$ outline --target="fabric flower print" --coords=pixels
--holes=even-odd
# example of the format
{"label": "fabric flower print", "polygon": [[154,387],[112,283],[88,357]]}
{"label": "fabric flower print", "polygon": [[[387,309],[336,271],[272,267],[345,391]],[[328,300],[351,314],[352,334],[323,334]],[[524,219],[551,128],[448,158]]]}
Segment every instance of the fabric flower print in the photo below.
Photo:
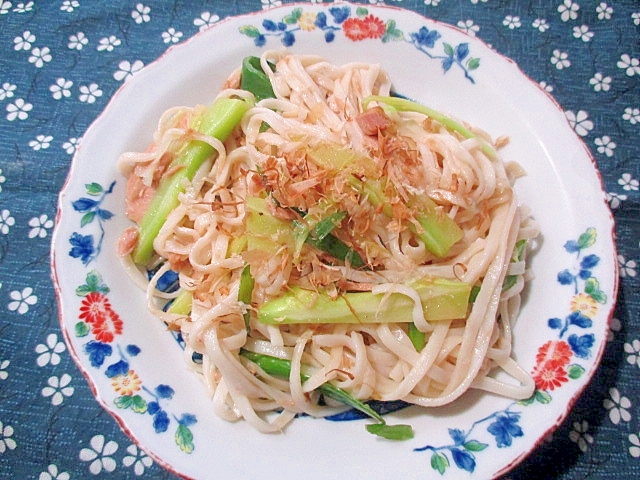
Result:
{"label": "fabric flower print", "polygon": [[568,57],[568,53],[560,51],[559,49],[554,49],[550,62],[557,68],[555,69],[561,70],[567,68],[571,66],[571,62]]}
{"label": "fabric flower print", "polygon": [[578,444],[579,449],[583,452],[587,451],[589,445],[593,443],[594,439],[592,435],[588,433],[589,425],[587,421],[583,420],[582,422],[574,422],[573,426],[573,430],[570,432],[569,437],[573,442]]}
{"label": "fabric flower print", "polygon": [[619,254],[618,257],[619,271],[620,277],[624,278],[627,277],[636,277],[636,271],[637,263],[632,259],[627,259],[622,255]]}
{"label": "fabric flower print", "polygon": [[624,350],[627,355],[626,359],[628,364],[635,365],[640,368],[640,339],[634,339],[632,342],[624,344]]}
{"label": "fabric flower print", "polygon": [[163,41],[165,44],[174,43],[178,43],[184,34],[172,27],[171,27],[166,31],[161,34]]}
{"label": "fabric flower print", "polygon": [[218,15],[206,11],[201,13],[200,17],[196,18],[193,22],[194,26],[198,27],[199,31],[203,31],[216,23],[221,19]]}
{"label": "fabric flower print", "polygon": [[74,387],[69,386],[72,378],[69,374],[65,373],[60,377],[52,376],[47,381],[48,386],[44,387],[41,391],[42,396],[46,398],[51,397],[51,401],[52,405],[57,406],[63,403],[65,397],[70,397],[75,391]]}
{"label": "fabric flower print", "polygon": [[79,456],[80,460],[87,462],[91,462],[89,466],[89,470],[92,474],[97,475],[102,472],[103,468],[107,472],[113,472],[117,465],[115,460],[111,457],[118,449],[118,444],[114,441],[105,442],[105,437],[99,434],[92,437],[90,441],[90,448],[81,448]]}
{"label": "fabric flower print", "polygon": [[123,457],[122,462],[125,467],[133,467],[135,475],[139,476],[143,475],[146,468],[150,468],[153,463],[152,459],[142,450],[138,448],[135,444],[131,444],[127,449],[127,455]]}
{"label": "fabric flower print", "polygon": [[281,6],[282,4],[281,0],[261,0],[262,8],[264,10],[272,8]]}
{"label": "fabric flower print", "polygon": [[74,50],[82,50],[84,46],[88,44],[89,40],[83,32],[79,32],[74,34],[69,37],[69,40],[67,45],[69,49]]}
{"label": "fabric flower print", "polygon": [[506,27],[511,30],[517,29],[517,28],[521,27],[521,23],[520,18],[519,16],[507,15],[503,20],[502,24]]}
{"label": "fabric flower print", "polygon": [[604,154],[608,157],[612,157],[615,149],[618,145],[608,135],[604,135],[604,136],[596,138],[593,143],[596,145],[598,153]]}
{"label": "fabric flower print", "polygon": [[14,50],[19,51],[27,51],[31,49],[32,45],[36,40],[36,36],[30,31],[24,31],[22,35],[14,38]]}
{"label": "fabric flower print", "polygon": [[594,127],[594,123],[590,120],[587,111],[579,110],[576,114],[572,111],[566,111],[565,114],[570,124],[577,134],[583,137],[588,135],[588,134]]}
{"label": "fabric flower print", "polygon": [[626,107],[622,116],[623,120],[629,121],[628,122],[632,125],[636,125],[634,124],[640,123],[640,108],[638,108]]}
{"label": "fabric flower print", "polygon": [[549,84],[545,81],[540,81],[539,84],[540,88],[549,93],[552,93],[554,89],[552,85]]}
{"label": "fabric flower print", "polygon": [[640,187],[640,183],[637,179],[633,178],[631,174],[625,171],[618,180],[618,184],[622,186],[624,191],[637,191]]}
{"label": "fabric flower print", "polygon": [[50,53],[50,49],[47,47],[40,48],[36,47],[31,50],[31,54],[28,59],[29,63],[31,63],[37,68],[42,68],[45,63],[49,63],[52,59],[52,55]]}
{"label": "fabric flower print", "polygon": [[607,201],[611,207],[614,210],[618,208],[623,201],[627,200],[628,196],[623,194],[619,194],[615,192],[610,192],[606,193]]}
{"label": "fabric flower print", "polygon": [[137,60],[132,63],[125,61],[120,62],[118,66],[119,70],[115,72],[113,76],[115,80],[120,81],[126,80],[142,69],[144,65],[142,61]]}
{"label": "fabric flower print", "polygon": [[60,10],[67,13],[72,13],[75,9],[79,7],[80,5],[78,0],[63,0],[61,7],[60,5]]}
{"label": "fabric flower print", "polygon": [[51,464],[47,466],[47,471],[41,472],[37,480],[69,480],[70,476],[68,472],[59,472],[57,465]]}
{"label": "fabric flower print", "polygon": [[32,110],[33,106],[32,104],[27,102],[21,98],[17,98],[14,103],[9,103],[6,108],[7,113],[6,118],[8,121],[21,120],[21,121],[26,120],[29,116],[29,112]]}
{"label": "fabric flower print", "polygon": [[47,236],[48,230],[52,228],[54,224],[53,220],[48,218],[46,214],[39,215],[41,216],[31,218],[28,223],[29,227],[31,227],[28,234],[28,238],[44,238]]}
{"label": "fabric flower print", "polygon": [[620,56],[620,60],[616,64],[618,68],[625,70],[625,74],[628,76],[640,75],[640,59],[636,58],[632,58],[629,54],[625,53]]}
{"label": "fabric flower print", "polygon": [[44,343],[39,344],[35,347],[35,351],[38,355],[36,363],[39,367],[43,367],[49,364],[54,365],[54,366],[59,364],[61,360],[60,354],[66,350],[66,347],[64,342],[58,340],[58,336],[54,333],[50,333],[47,337]]}
{"label": "fabric flower print", "polygon": [[71,95],[71,90],[70,90],[73,85],[73,81],[62,78],[58,78],[55,83],[50,86],[48,90],[52,93],[52,97],[56,100],[59,100],[63,98],[69,98]]}
{"label": "fabric flower print", "polygon": [[577,19],[578,15],[578,12],[580,8],[579,4],[571,0],[563,0],[562,4],[560,4],[557,8],[558,13],[560,13],[561,20],[564,22]]}
{"label": "fabric flower print", "polygon": [[616,425],[621,421],[628,422],[631,420],[631,415],[629,411],[631,404],[630,400],[626,397],[621,395],[618,389],[614,387],[609,389],[609,394],[610,398],[608,398],[603,401],[603,405],[609,412],[609,417],[612,423]]}
{"label": "fabric flower print", "polygon": [[4,208],[0,213],[0,233],[7,235],[9,232],[11,227],[15,225],[15,218],[12,216],[10,211]]}
{"label": "fabric flower print", "polygon": [[49,148],[53,137],[50,135],[36,135],[36,139],[29,141],[28,145],[35,151],[42,150]]}
{"label": "fabric flower print", "polygon": [[66,153],[71,155],[74,154],[80,142],[80,139],[75,137],[71,137],[73,138],[70,138],[62,144],[62,147]]}
{"label": "fabric flower print", "polygon": [[9,374],[8,375],[7,369],[10,364],[10,360],[1,360],[0,363],[0,380],[5,380],[7,379]]}
{"label": "fabric flower print", "polygon": [[112,52],[116,47],[121,45],[121,40],[114,35],[109,35],[111,36],[101,38],[96,49],[100,51]]}
{"label": "fabric flower print", "polygon": [[581,39],[585,43],[590,41],[594,37],[594,33],[590,31],[588,25],[577,26],[573,27],[573,37],[577,39]]}
{"label": "fabric flower print", "polygon": [[635,458],[640,458],[640,434],[638,434],[632,433],[634,434],[629,434],[628,438],[631,445],[628,449],[630,455]]}
{"label": "fabric flower print", "polygon": [[550,26],[547,20],[542,18],[536,18],[532,23],[532,27],[540,31],[541,32],[546,32],[550,27]]}
{"label": "fabric flower print", "polygon": [[131,13],[131,17],[132,17],[136,24],[146,23],[150,21],[150,15],[151,8],[141,3],[138,3],[135,8]]}
{"label": "fabric flower print", "polygon": [[102,90],[100,89],[98,84],[92,82],[89,86],[84,85],[80,86],[79,90],[80,90],[79,100],[84,103],[93,104],[97,98],[102,96],[103,94]]}
{"label": "fabric flower print", "polygon": [[0,101],[5,99],[12,98],[16,89],[17,88],[15,84],[10,84],[12,83],[4,82],[0,87]]}
{"label": "fabric flower print", "polygon": [[35,1],[31,0],[27,2],[21,2],[17,3],[13,10],[14,12],[19,13],[25,13],[29,12],[33,10],[34,2]]}
{"label": "fabric flower print", "polygon": [[600,20],[610,20],[612,16],[613,12],[613,8],[605,3],[606,2],[601,2],[596,8],[597,18]]}
{"label": "fabric flower print", "polygon": [[459,28],[466,32],[468,35],[472,36],[476,36],[480,29],[480,27],[474,23],[474,21],[470,19],[466,19],[468,20],[462,21],[463,20],[458,21],[457,26]]}
{"label": "fabric flower print", "polygon": [[20,314],[24,314],[28,312],[29,308],[37,303],[37,296],[33,294],[33,289],[30,287],[26,287],[21,291],[15,290],[10,293],[10,298],[13,300],[8,304],[8,308],[10,311],[14,311]]}
{"label": "fabric flower print", "polygon": [[0,454],[2,454],[7,450],[14,450],[17,446],[16,441],[12,438],[14,431],[13,427],[10,425],[4,425],[0,420]]}

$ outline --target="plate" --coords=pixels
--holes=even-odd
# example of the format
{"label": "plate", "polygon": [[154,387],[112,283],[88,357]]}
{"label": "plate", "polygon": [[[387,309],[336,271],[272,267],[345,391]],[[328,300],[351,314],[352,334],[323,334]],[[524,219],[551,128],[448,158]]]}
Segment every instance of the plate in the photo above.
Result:
{"label": "plate", "polygon": [[[427,478],[435,474],[444,478],[495,477],[515,466],[560,424],[596,370],[604,349],[617,291],[617,271],[612,220],[594,160],[553,99],[520,71],[517,65],[478,40],[454,28],[398,8],[341,3],[322,5],[289,5],[222,21],[171,50],[126,81],[84,136],[59,199],[58,220],[52,246],[52,273],[58,298],[61,327],[73,357],[85,375],[98,401],[131,437],[161,465],[184,478],[207,478],[212,471],[250,478],[324,478],[328,467],[335,478]],[[143,294],[130,281],[114,254],[117,238],[129,223],[124,214],[124,182],[115,165],[120,152],[145,149],[161,113],[168,107],[211,102],[228,73],[237,67],[244,56],[281,48],[320,55],[337,64],[355,61],[379,62],[390,74],[396,91],[486,130],[493,136],[508,135],[511,142],[502,152],[505,161],[518,161],[529,174],[515,185],[521,201],[531,207],[543,233],[531,263],[535,278],[530,284],[514,333],[514,351],[518,361],[535,376],[537,389],[531,400],[520,402],[472,391],[450,405],[434,409],[409,408],[388,414],[390,423],[411,423],[416,438],[398,443],[366,434],[363,420],[297,419],[280,434],[259,434],[244,422],[228,423],[214,416],[202,382],[184,366],[180,344],[166,328],[147,313]],[[101,307],[104,320],[98,329],[92,322],[95,309]]]}

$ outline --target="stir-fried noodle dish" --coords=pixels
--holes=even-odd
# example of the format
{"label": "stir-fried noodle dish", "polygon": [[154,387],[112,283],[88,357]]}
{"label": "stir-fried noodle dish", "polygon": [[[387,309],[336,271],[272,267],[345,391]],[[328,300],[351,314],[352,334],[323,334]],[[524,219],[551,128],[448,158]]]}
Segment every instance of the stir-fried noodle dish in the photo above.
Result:
{"label": "stir-fried noodle dish", "polygon": [[524,259],[539,231],[527,208],[519,204],[512,184],[524,171],[515,163],[503,163],[498,152],[507,139],[492,140],[487,133],[393,92],[390,78],[380,65],[365,63],[335,65],[317,56],[270,50],[259,57],[246,57],[229,77],[210,106],[170,108],[161,117],[147,151],[123,153],[118,168],[127,178],[126,209],[134,225],[124,230],[117,246],[125,265],[146,292],[149,311],[183,337],[185,362],[202,376],[212,399],[212,410],[226,420],[244,419],[263,432],[279,431],[297,415],[327,416],[346,406],[360,410],[375,419],[381,435],[398,439],[367,401],[400,401],[425,407],[445,406],[473,388],[516,399],[530,398],[535,386],[530,376],[512,357],[512,328],[520,308],[522,291],[529,276]]}

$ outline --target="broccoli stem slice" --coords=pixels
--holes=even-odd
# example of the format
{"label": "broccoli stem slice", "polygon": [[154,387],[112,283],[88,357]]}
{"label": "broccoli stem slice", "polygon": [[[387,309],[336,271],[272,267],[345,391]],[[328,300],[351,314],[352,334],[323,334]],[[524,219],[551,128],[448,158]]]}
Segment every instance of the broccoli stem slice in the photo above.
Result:
{"label": "broccoli stem slice", "polygon": [[365,98],[362,103],[365,109],[370,102],[374,101],[388,105],[398,111],[408,111],[421,113],[435,120],[450,130],[458,133],[467,138],[472,138],[476,139],[480,142],[483,153],[493,159],[497,158],[497,152],[491,145],[457,121],[446,115],[438,111],[408,99],[399,97],[393,97],[372,95]]}
{"label": "broccoli stem slice", "polygon": [[[416,217],[419,227],[413,223],[409,223],[408,227],[424,244],[429,251],[439,258],[445,257],[449,252],[450,248],[464,237],[464,232],[455,221],[443,212],[439,211],[436,204],[429,198],[425,196],[419,199],[421,207]],[[368,201],[374,206],[381,209],[382,213],[388,217],[393,219],[393,210],[384,193],[372,182],[363,181],[352,175],[348,180],[352,186],[367,196]]]}
{"label": "broccoli stem slice", "polygon": [[[333,298],[326,293],[304,289],[299,287],[292,287],[284,294],[264,303],[259,307],[257,317],[260,322],[273,325],[288,324],[329,324],[392,323],[412,323],[415,301],[401,293],[377,294],[370,292],[347,292]],[[444,279],[434,279],[411,284],[420,298],[426,321],[446,320],[466,317],[471,287],[469,283]]]}
{"label": "broccoli stem slice", "polygon": [[[153,243],[169,214],[179,204],[178,195],[184,191],[186,182],[192,180],[195,174],[205,161],[215,155],[215,150],[208,144],[199,140],[190,140],[181,150],[171,164],[170,170],[178,170],[174,174],[162,180],[150,205],[139,225],[139,235],[137,245],[132,254],[133,262],[142,266],[149,262],[153,254]],[[232,131],[238,125],[244,114],[251,107],[246,101],[232,98],[219,98],[207,109],[197,121],[193,128],[200,133],[225,141]]]}

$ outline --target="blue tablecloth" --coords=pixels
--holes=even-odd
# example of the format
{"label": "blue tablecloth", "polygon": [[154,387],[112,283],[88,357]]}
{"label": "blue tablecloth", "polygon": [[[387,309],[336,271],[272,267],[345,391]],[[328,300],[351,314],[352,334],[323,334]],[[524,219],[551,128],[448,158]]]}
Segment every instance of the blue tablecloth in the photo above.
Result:
{"label": "blue tablecloth", "polygon": [[[59,328],[57,306],[50,277],[49,250],[58,193],[65,180],[74,150],[86,130],[122,83],[124,71],[155,60],[172,44],[182,42],[203,28],[226,17],[288,3],[277,0],[196,1],[52,0],[44,2],[0,0],[0,478],[49,479],[90,478],[174,478],[131,442],[108,413],[101,409],[66,348]],[[640,3],[636,0],[563,0],[543,1],[513,0],[371,0],[362,3],[400,6],[460,27],[516,61],[531,78],[544,84],[561,105],[599,164],[617,226],[621,284],[618,305],[602,365],[582,397],[561,427],[507,478],[579,479],[640,478],[640,196]]]}

